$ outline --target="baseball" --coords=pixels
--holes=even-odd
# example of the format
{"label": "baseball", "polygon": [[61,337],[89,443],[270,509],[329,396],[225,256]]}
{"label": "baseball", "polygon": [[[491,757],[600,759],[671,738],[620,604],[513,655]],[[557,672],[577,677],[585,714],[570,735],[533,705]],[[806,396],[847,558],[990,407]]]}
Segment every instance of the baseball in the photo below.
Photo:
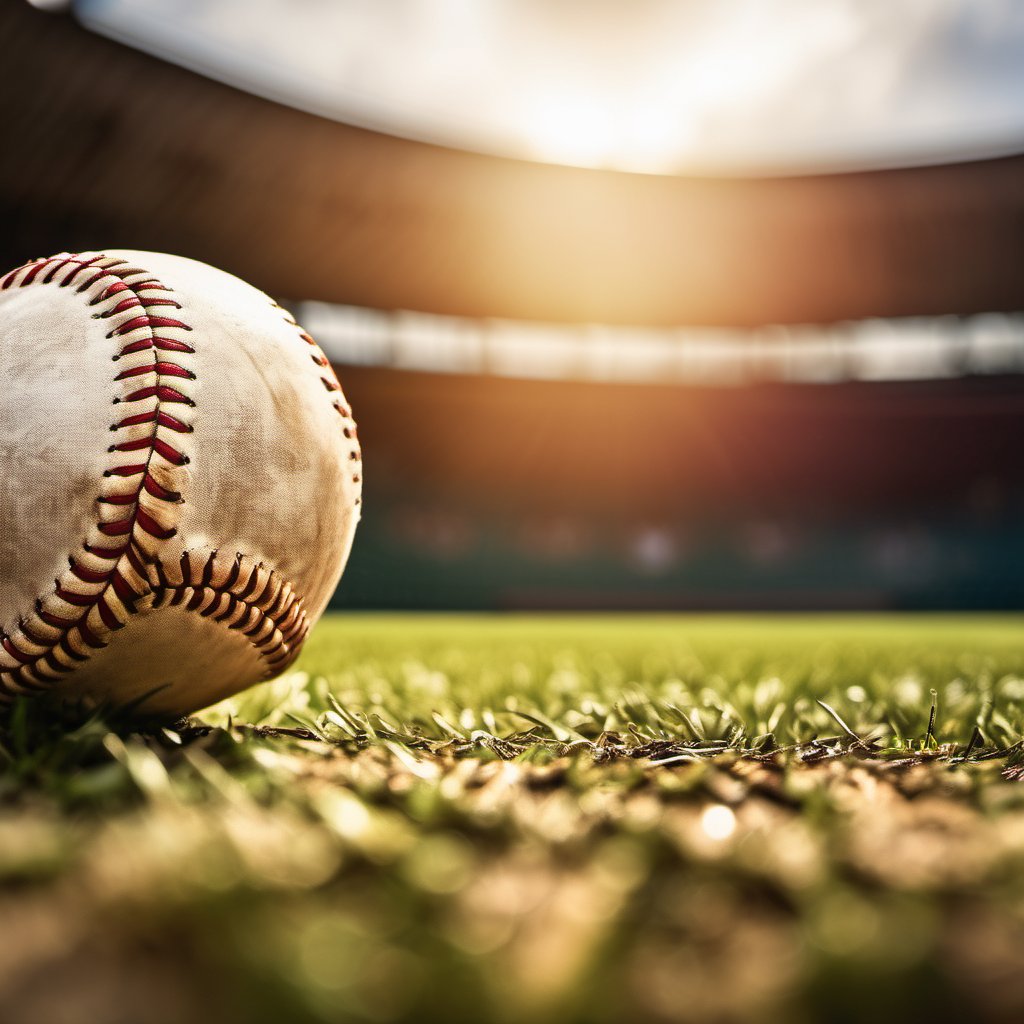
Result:
{"label": "baseball", "polygon": [[310,336],[272,299],[233,276],[192,260],[158,253],[112,250],[36,259],[0,278],[0,598],[0,701],[33,692],[54,692],[66,701],[134,707],[144,714],[170,717],[188,713],[279,673],[292,662],[332,594],[349,554],[361,501],[361,455],[352,415],[328,361]]}

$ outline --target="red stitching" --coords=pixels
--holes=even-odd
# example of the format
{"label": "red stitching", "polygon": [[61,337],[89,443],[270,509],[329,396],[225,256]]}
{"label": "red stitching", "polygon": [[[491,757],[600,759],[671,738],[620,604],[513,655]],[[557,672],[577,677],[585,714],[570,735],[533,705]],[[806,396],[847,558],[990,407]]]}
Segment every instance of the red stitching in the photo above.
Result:
{"label": "red stitching", "polygon": [[[133,294],[118,303],[108,311],[98,315],[99,318],[105,319],[131,308],[145,308],[155,306],[171,306],[180,309],[181,305],[172,299],[162,298],[148,298],[145,304],[139,299],[137,295]],[[176,326],[185,326],[180,324]]]}
{"label": "red stitching", "polygon": [[[104,472],[104,477],[138,478],[129,491],[99,496],[99,507],[124,509],[119,518],[97,522],[96,529],[105,536],[124,540],[116,546],[84,544],[85,553],[101,562],[100,566],[88,565],[72,556],[67,574],[56,581],[52,597],[69,607],[82,610],[81,616],[69,617],[44,606],[47,597],[37,600],[34,615],[41,628],[23,620],[12,636],[2,635],[3,649],[23,667],[45,675],[47,670],[61,675],[69,670],[54,654],[59,649],[72,660],[79,659],[67,641],[72,629],[87,629],[89,647],[104,642],[85,624],[85,617],[94,607],[105,627],[111,631],[123,625],[110,602],[120,602],[130,612],[139,596],[126,571],[145,579],[145,555],[137,545],[144,534],[160,542],[175,535],[175,527],[162,522],[142,505],[142,497],[171,505],[181,501],[181,494],[153,480],[149,467],[156,456],[173,466],[185,465],[188,456],[157,434],[163,428],[182,434],[191,432],[191,425],[162,411],[160,402],[194,405],[181,391],[164,383],[164,378],[194,379],[194,374],[182,365],[155,357],[158,350],[192,354],[195,349],[172,338],[156,334],[155,329],[192,330],[183,320],[152,312],[152,307],[181,309],[166,286],[125,261],[99,255],[86,257],[65,255],[32,262],[7,274],[0,282],[0,289],[46,284],[66,288],[81,277],[75,292],[99,288],[87,305],[95,307],[106,301],[110,307],[93,315],[104,320],[139,311],[111,328],[107,338],[122,337],[145,330],[146,336],[128,341],[113,358],[152,349],[153,360],[115,375],[114,383],[148,374],[156,378],[155,383],[142,386],[114,403],[157,398],[158,409],[125,417],[111,426],[112,431],[127,426],[152,425],[146,435],[110,446],[109,452],[139,452],[141,462],[111,465]],[[45,626],[59,631],[61,635],[44,642]],[[49,649],[39,652],[22,649],[19,638],[26,644]],[[17,685],[32,684],[20,668]],[[0,689],[10,691],[6,680]],[[89,267],[95,272],[82,274]]]}
{"label": "red stitching", "polygon": [[104,471],[104,476],[113,476],[122,477],[133,476],[145,472],[146,468],[146,464],[131,464],[112,468]]}
{"label": "red stitching", "polygon": [[70,262],[74,265],[74,269],[62,280],[62,286],[68,286],[80,272],[96,263],[102,257],[98,255],[88,259],[84,259],[80,257],[71,256],[62,261],[65,265]]}
{"label": "red stitching", "polygon": [[193,427],[177,418],[166,413],[161,410],[157,412],[157,420],[158,424],[180,433],[189,433],[193,432]]}
{"label": "red stitching", "polygon": [[126,417],[111,426],[111,431],[124,427],[156,422],[160,425],[180,433],[191,433],[193,430],[192,426],[171,415],[160,410],[156,410],[145,413],[137,414]]}
{"label": "red stitching", "polygon": [[[70,570],[75,576],[84,582],[93,584],[98,583],[105,583],[109,575],[108,571],[101,571],[89,569],[81,565],[72,557],[70,560]],[[22,628],[24,632],[24,626]]]}
{"label": "red stitching", "polygon": [[161,316],[153,316],[144,314],[129,320],[115,328],[109,333],[109,337],[122,336],[140,328],[167,327],[180,328],[186,330],[192,330],[186,324],[178,320]]}
{"label": "red stitching", "polygon": [[106,646],[106,642],[100,639],[88,625],[84,618],[77,624],[83,641],[90,647],[96,649],[101,649]]}
{"label": "red stitching", "polygon": [[195,349],[183,342],[173,339],[156,336],[152,340],[154,347],[162,351],[174,351],[194,354]]}
{"label": "red stitching", "polygon": [[140,450],[149,448],[152,442],[149,436],[111,446],[107,451],[119,451],[123,452]]}
{"label": "red stitching", "polygon": [[137,596],[134,590],[128,582],[123,576],[120,571],[115,569],[110,581],[112,588],[116,594],[129,609],[132,610]]}
{"label": "red stitching", "polygon": [[36,613],[44,623],[58,629],[64,630],[68,630],[80,620],[56,615],[43,611],[37,609]]}
{"label": "red stitching", "polygon": [[50,283],[55,275],[62,267],[67,265],[68,260],[59,260],[54,265],[41,280],[41,283]]}
{"label": "red stitching", "polygon": [[113,613],[108,606],[106,595],[102,594],[96,606],[104,625],[110,630],[115,631],[122,628],[123,624]]}
{"label": "red stitching", "polygon": [[[74,661],[81,663],[87,661],[90,655],[74,651],[69,642],[67,636],[60,640],[58,646],[64,655]],[[56,659],[51,660],[51,656],[47,656],[47,663],[56,664]]]}
{"label": "red stitching", "polygon": [[98,524],[99,530],[107,536],[127,536],[131,531],[134,521],[134,515],[114,522],[107,522]]}
{"label": "red stitching", "polygon": [[159,454],[167,461],[177,466],[184,465],[189,462],[189,458],[176,448],[159,438],[155,438],[153,442],[153,450]]}
{"label": "red stitching", "polygon": [[[187,464],[188,458],[181,451],[159,438],[149,436],[112,445],[108,448],[108,452],[130,452],[142,450],[154,450],[170,463],[177,466]],[[159,425],[159,418],[155,417],[156,421]]]}
{"label": "red stitching", "polygon": [[22,286],[30,285],[41,269],[49,265],[48,262],[41,262],[32,267],[31,268],[25,278],[23,279]]}
{"label": "red stitching", "polygon": [[173,528],[163,528],[147,513],[142,508],[137,508],[135,513],[137,522],[147,533],[159,540],[166,540],[172,538],[178,532]]}
{"label": "red stitching", "polygon": [[179,391],[169,386],[156,385],[142,388],[126,396],[124,402],[134,402],[156,396],[161,402],[178,403],[194,406],[194,401]]}
{"label": "red stitching", "polygon": [[195,379],[195,375],[177,364],[168,362],[155,362],[151,364],[143,364],[121,372],[115,377],[116,382],[122,380],[150,373],[155,373],[159,376],[172,376],[191,380]]}
{"label": "red stitching", "polygon": [[[131,612],[143,597],[152,596],[152,607],[182,606],[246,636],[267,663],[267,678],[279,672],[296,658],[308,632],[308,620],[301,600],[276,572],[270,569],[258,596],[252,596],[263,567],[255,563],[240,591],[242,556],[237,554],[225,581],[217,586],[212,581],[216,553],[209,553],[200,572],[193,564],[187,551],[181,558],[182,583],[173,584],[168,581],[165,566],[158,561],[151,566],[155,577],[147,594],[139,594],[118,570],[112,577],[111,588]],[[0,691],[13,694],[8,681],[27,688],[38,688],[38,682],[25,673],[31,663],[45,662],[48,672],[59,678],[69,670],[49,655],[35,659],[10,644],[12,655],[25,667],[5,674],[9,679],[0,681]],[[76,630],[83,643],[91,649],[100,649],[108,645],[83,619],[61,621],[69,629],[58,645],[71,660],[86,660],[86,656],[75,650],[71,643],[70,630]],[[116,630],[124,625],[109,607],[105,591],[96,603],[99,616],[109,629]],[[10,641],[4,637],[5,650]]]}
{"label": "red stitching", "polygon": [[76,290],[79,294],[89,289],[90,287],[103,278],[104,274],[103,269],[98,273],[93,275],[83,282],[79,284]]}
{"label": "red stitching", "polygon": [[81,594],[69,590],[58,584],[55,591],[57,597],[67,603],[76,607],[89,608],[96,602],[97,597],[93,594]]}
{"label": "red stitching", "polygon": [[87,544],[83,547],[87,553],[92,554],[99,558],[106,559],[117,559],[125,550],[125,546],[115,547],[110,548],[106,547],[98,547]]}
{"label": "red stitching", "polygon": [[4,636],[0,642],[5,650],[14,658],[23,664],[27,664],[33,660],[32,655],[26,655],[13,645],[9,637]]}
{"label": "red stitching", "polygon": [[181,493],[163,487],[155,481],[147,474],[143,483],[144,489],[149,493],[156,497],[168,502],[177,502],[181,500]]}
{"label": "red stitching", "polygon": [[[287,310],[275,303],[275,307],[281,311],[284,320],[293,328],[300,339],[313,349],[310,355],[312,361],[324,374],[319,378],[327,393],[332,396],[332,407],[346,422],[343,428],[343,437],[355,443],[354,449],[350,449],[349,460],[355,462],[362,461],[354,423],[351,422],[351,411],[343,404],[344,398],[341,387],[328,360],[311,335],[302,329]],[[353,472],[350,479],[353,483],[361,484],[361,475]],[[360,494],[354,498],[354,503],[357,507],[363,502]]]}
{"label": "red stitching", "polygon": [[134,545],[129,545],[125,551],[125,559],[142,579],[146,577],[146,568],[141,556]]}
{"label": "red stitching", "polygon": [[47,641],[36,632],[23,620],[19,622],[19,627],[30,642],[39,646],[45,646]]}
{"label": "red stitching", "polygon": [[[100,255],[85,257],[64,254],[17,267],[0,280],[0,290],[46,283],[65,288],[76,282],[76,294],[99,288],[87,305],[113,304],[93,316],[104,320],[139,311],[111,329],[106,337],[126,339],[113,359],[153,350],[153,361],[117,373],[115,383],[153,374],[157,379],[113,400],[115,405],[156,399],[158,408],[126,415],[111,425],[111,431],[134,427],[150,427],[145,438],[128,438],[109,447],[109,453],[140,453],[141,461],[111,464],[102,475],[131,482],[127,491],[101,494],[100,508],[124,510],[113,519],[100,519],[95,528],[110,540],[109,544],[84,543],[83,552],[99,566],[72,555],[66,575],[56,581],[52,594],[36,600],[31,621],[22,621],[12,635],[0,634],[0,646],[19,666],[0,670],[0,699],[8,699],[20,692],[44,690],[106,644],[144,598],[155,608],[181,604],[246,636],[266,663],[269,678],[296,658],[308,631],[308,620],[301,600],[279,574],[237,553],[223,582],[214,585],[216,551],[208,554],[201,568],[186,551],[180,558],[181,583],[172,583],[162,562],[142,546],[142,534],[158,542],[174,537],[176,530],[141,504],[144,494],[168,506],[182,502],[181,493],[158,482],[149,470],[155,456],[174,467],[188,463],[185,453],[156,433],[162,429],[178,434],[191,434],[193,425],[166,410],[165,405],[195,406],[193,399],[166,379],[195,380],[187,366],[159,357],[157,353],[195,354],[193,346],[156,330],[192,330],[183,320],[151,312],[152,307],[182,308],[173,298],[153,297],[152,292],[168,293],[172,290],[127,262]],[[325,372],[321,379],[326,391],[340,397],[340,389],[328,362],[309,335],[299,330],[299,337],[314,349],[313,362]],[[333,405],[345,418],[350,413],[334,400]],[[45,628],[58,631],[59,636],[48,640]]]}

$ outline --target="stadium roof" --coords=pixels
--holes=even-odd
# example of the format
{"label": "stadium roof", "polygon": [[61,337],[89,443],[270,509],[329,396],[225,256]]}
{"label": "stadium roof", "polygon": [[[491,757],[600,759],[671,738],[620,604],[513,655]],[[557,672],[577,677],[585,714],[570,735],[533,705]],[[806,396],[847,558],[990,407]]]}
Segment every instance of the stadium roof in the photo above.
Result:
{"label": "stadium roof", "polygon": [[400,3],[341,0],[75,0],[74,9],[84,23],[104,34],[249,91],[348,123],[419,139],[520,158],[649,173],[734,174],[870,168],[1006,154],[1024,147],[1024,21],[1017,6],[1004,0],[929,0],[919,3],[884,0],[613,0],[406,0]]}
{"label": "stadium roof", "polygon": [[0,256],[9,265],[50,250],[121,245],[178,252],[224,266],[281,297],[453,315],[617,324],[749,326],[851,319],[1021,310],[1024,303],[1024,156],[912,169],[752,180],[644,175],[554,166],[464,152],[351,127],[255,97],[87,32],[68,17],[54,18],[19,3],[0,10],[0,29],[7,44],[0,80],[6,96],[5,142],[0,159]]}

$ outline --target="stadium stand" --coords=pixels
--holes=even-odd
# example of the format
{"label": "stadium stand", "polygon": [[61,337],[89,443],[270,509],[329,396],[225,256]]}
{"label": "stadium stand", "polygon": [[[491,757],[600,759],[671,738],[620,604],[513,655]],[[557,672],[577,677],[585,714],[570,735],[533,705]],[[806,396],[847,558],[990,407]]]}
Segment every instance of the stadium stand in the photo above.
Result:
{"label": "stadium stand", "polygon": [[160,249],[202,258],[239,274],[295,307],[328,347],[356,410],[367,455],[365,519],[338,602],[349,607],[1018,608],[1024,606],[1022,325],[1024,298],[1024,155],[921,168],[772,179],[720,180],[586,171],[476,155],[352,128],[250,96],[86,32],[72,19],[9,3],[0,12],[6,143],[0,154],[0,260],[11,266],[49,251],[106,246]]}

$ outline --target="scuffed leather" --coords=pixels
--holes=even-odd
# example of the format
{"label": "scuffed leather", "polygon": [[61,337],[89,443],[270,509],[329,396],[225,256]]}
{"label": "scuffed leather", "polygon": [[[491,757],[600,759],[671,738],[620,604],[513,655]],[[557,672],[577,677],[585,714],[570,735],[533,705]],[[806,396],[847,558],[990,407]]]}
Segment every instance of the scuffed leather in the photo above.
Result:
{"label": "scuffed leather", "polygon": [[[114,405],[115,377],[127,361],[113,362],[119,341],[107,332],[132,314],[98,320],[77,289],[38,281],[0,291],[0,629],[11,642],[0,650],[0,695],[47,688],[75,701],[127,703],[146,697],[140,710],[159,715],[186,714],[278,671],[294,658],[309,626],[320,616],[342,572],[360,514],[362,462],[349,408],[319,350],[269,297],[229,274],[181,257],[132,251],[107,251],[101,254],[143,269],[170,289],[194,352],[179,360],[195,378],[174,382],[195,403],[187,411],[192,433],[169,435],[188,461],[167,474],[166,485],[181,493],[180,502],[158,503],[159,528],[175,531],[165,539],[144,538],[144,574],[121,565],[137,595],[122,602],[101,581],[86,592],[102,590],[120,621],[110,630],[92,610],[88,628],[54,645],[59,630],[32,618],[38,600],[52,595],[70,560],[104,569],[85,549],[99,522],[122,514],[97,500],[121,482],[109,476],[111,441],[153,430],[147,425],[111,432],[122,407]],[[39,663],[31,674],[22,669],[26,651]]]}

